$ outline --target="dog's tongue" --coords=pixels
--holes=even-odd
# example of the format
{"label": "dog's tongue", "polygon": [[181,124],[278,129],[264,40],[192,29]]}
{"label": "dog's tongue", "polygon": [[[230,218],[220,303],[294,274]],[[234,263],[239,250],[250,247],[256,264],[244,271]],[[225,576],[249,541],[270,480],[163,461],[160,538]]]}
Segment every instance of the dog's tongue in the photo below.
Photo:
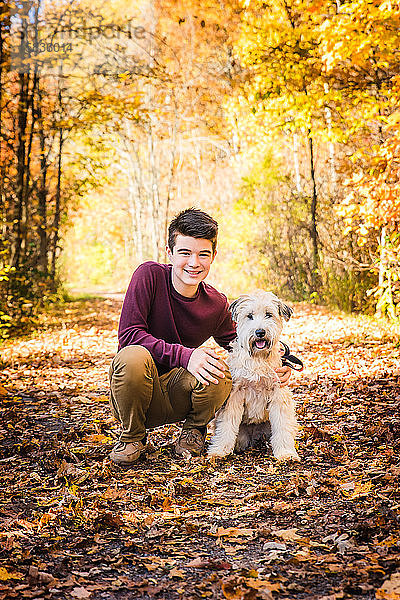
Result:
{"label": "dog's tongue", "polygon": [[263,349],[265,347],[266,343],[266,341],[264,340],[257,340],[255,343],[256,347],[260,349]]}

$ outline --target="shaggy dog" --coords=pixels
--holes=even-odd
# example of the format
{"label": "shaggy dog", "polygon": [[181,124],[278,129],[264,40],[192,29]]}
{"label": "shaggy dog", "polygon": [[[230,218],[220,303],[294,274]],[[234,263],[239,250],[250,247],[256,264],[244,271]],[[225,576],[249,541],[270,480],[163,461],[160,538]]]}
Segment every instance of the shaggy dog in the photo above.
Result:
{"label": "shaggy dog", "polygon": [[295,411],[295,404],[291,393],[287,386],[281,388],[275,368],[281,366],[279,347],[279,340],[283,326],[283,319],[288,321],[293,311],[272,293],[258,290],[252,295],[243,295],[231,304],[232,319],[237,323],[237,337],[232,346],[232,351],[226,360],[233,378],[233,387],[230,396],[225,404],[216,415],[215,431],[208,449],[208,456],[223,457],[236,450],[243,451],[258,440],[270,437],[270,441],[275,458],[279,460],[299,460],[294,441],[298,429]]}

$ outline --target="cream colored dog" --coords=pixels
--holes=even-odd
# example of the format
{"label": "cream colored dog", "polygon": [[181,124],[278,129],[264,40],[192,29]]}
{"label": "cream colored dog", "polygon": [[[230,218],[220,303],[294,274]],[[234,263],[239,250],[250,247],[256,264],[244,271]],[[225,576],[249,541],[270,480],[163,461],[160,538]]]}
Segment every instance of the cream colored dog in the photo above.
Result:
{"label": "cream colored dog", "polygon": [[237,337],[232,346],[232,351],[226,360],[233,378],[233,387],[230,396],[225,404],[216,415],[215,431],[208,449],[208,456],[223,457],[236,450],[243,451],[254,441],[268,434],[270,429],[270,441],[275,458],[279,460],[299,460],[295,445],[295,438],[298,428],[293,397],[288,387],[281,387],[275,368],[281,365],[279,341],[283,326],[283,318],[288,322],[293,311],[272,293],[256,290],[254,294],[241,296],[231,304],[232,317],[237,325]]}

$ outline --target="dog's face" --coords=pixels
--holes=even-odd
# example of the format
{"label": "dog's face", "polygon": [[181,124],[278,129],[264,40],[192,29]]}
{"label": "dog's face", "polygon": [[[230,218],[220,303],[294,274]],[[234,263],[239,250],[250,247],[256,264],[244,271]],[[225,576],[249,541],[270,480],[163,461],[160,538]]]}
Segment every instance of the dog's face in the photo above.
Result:
{"label": "dog's face", "polygon": [[258,290],[251,295],[245,295],[241,296],[231,304],[230,309],[232,313],[232,317],[237,325],[237,333],[239,344],[252,356],[261,355],[268,355],[272,348],[278,343],[282,329],[283,324],[283,320],[289,320],[293,311],[276,296],[272,293]]}

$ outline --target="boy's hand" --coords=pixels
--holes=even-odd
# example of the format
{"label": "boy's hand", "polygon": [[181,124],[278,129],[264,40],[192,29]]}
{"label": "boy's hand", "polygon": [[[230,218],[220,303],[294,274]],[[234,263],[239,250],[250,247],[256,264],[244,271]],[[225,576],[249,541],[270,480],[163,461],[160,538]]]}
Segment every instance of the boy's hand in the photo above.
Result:
{"label": "boy's hand", "polygon": [[216,351],[211,348],[205,347],[200,347],[195,349],[190,358],[186,369],[201,383],[208,386],[211,383],[218,384],[219,381],[217,377],[221,378],[225,377],[224,371],[226,370],[226,367],[219,357]]}

